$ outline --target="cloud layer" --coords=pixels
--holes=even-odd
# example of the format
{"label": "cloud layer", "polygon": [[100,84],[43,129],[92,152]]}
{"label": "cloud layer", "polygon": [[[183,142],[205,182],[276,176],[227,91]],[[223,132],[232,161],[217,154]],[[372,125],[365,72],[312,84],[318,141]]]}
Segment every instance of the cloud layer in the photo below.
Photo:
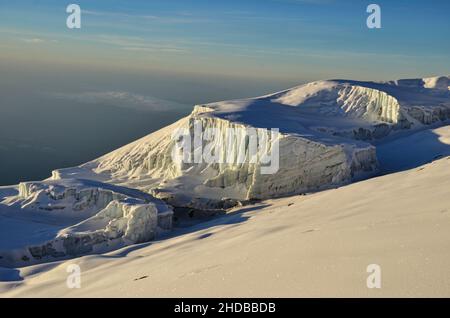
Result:
{"label": "cloud layer", "polygon": [[184,106],[184,105],[171,101],[161,99],[151,96],[147,96],[124,91],[90,91],[76,94],[66,93],[53,93],[49,95],[55,98],[70,100],[72,100],[83,103],[108,105],[126,108],[129,108],[142,111],[169,111],[179,109]]}

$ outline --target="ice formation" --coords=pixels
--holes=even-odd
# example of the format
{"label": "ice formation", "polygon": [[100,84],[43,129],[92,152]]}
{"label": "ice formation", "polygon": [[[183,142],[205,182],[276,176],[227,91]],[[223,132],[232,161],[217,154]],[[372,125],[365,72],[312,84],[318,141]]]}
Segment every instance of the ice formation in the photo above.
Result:
{"label": "ice formation", "polygon": [[[18,187],[0,189],[0,216],[43,222],[52,226],[34,242],[6,248],[6,252],[0,252],[0,263],[7,259],[22,260],[79,255],[119,245],[143,242],[153,239],[159,230],[171,228],[172,207],[211,211],[223,210],[246,202],[320,190],[345,184],[377,173],[379,168],[376,146],[386,140],[407,134],[432,125],[440,125],[450,118],[450,101],[449,76],[431,78],[402,80],[379,83],[344,80],[317,81],[272,94],[254,98],[219,102],[195,106],[191,114],[175,123],[101,157],[78,167],[55,170],[50,179],[40,182],[22,183]],[[202,132],[214,127],[220,132],[208,142],[220,156],[238,156],[238,152],[250,153],[250,144],[245,136],[237,134],[232,141],[226,132],[228,128],[243,131],[252,129],[263,135],[273,128],[280,129],[276,141],[279,148],[278,169],[271,174],[262,173],[263,162],[209,163],[194,163],[174,161],[172,155],[176,141],[172,132],[181,129],[194,133],[196,123],[200,123]],[[208,145],[203,140],[200,145],[193,145],[192,153]]]}
{"label": "ice formation", "polygon": [[2,222],[8,222],[9,218],[38,222],[45,226],[37,233],[21,233],[29,238],[26,245],[0,250],[0,264],[4,265],[22,263],[27,264],[56,258],[77,256],[96,251],[103,251],[129,244],[145,242],[154,239],[159,232],[171,229],[173,210],[163,202],[139,191],[88,180],[64,179],[57,182],[50,180],[39,182],[24,182],[19,184],[16,195],[5,197],[2,204],[9,209],[1,209]]}
{"label": "ice formation", "polygon": [[[313,82],[273,94],[255,98],[219,102],[196,106],[191,114],[175,123],[100,158],[79,167],[54,171],[53,179],[59,179],[75,175],[93,177],[108,182],[136,188],[160,198],[172,205],[202,209],[213,209],[255,199],[263,199],[317,190],[343,184],[378,172],[375,144],[390,136],[394,136],[400,132],[412,132],[432,124],[439,124],[450,118],[450,91],[443,89],[448,81],[448,77],[402,80],[381,83],[335,80]],[[172,136],[172,131],[183,128],[192,132],[195,122],[201,122],[203,132],[209,128],[218,128],[224,133],[229,128],[253,128],[260,130],[279,128],[279,170],[273,174],[260,174],[262,164],[192,164],[173,162],[171,155],[175,142]],[[222,133],[213,140],[214,148],[221,154],[236,151],[226,146],[230,143],[226,134]],[[248,144],[241,144],[246,152]]]}

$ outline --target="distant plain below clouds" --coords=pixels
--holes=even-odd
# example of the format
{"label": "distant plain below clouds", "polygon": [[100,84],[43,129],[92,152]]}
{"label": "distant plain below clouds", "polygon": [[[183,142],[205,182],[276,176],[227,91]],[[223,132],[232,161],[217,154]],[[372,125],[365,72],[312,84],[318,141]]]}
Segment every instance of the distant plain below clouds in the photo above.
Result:
{"label": "distant plain below clouds", "polygon": [[49,93],[48,95],[54,98],[69,100],[90,104],[96,104],[109,105],[124,108],[129,108],[140,111],[168,111],[179,110],[187,106],[173,101],[160,99],[152,96],[142,95],[124,91],[87,91],[89,92],[73,93]]}
{"label": "distant plain below clouds", "polygon": [[10,151],[15,151],[19,150],[28,151],[32,151],[46,153],[55,153],[58,151],[52,147],[45,145],[34,140],[24,140],[20,138],[19,139],[9,138],[0,138],[0,152],[5,151],[5,152]]}

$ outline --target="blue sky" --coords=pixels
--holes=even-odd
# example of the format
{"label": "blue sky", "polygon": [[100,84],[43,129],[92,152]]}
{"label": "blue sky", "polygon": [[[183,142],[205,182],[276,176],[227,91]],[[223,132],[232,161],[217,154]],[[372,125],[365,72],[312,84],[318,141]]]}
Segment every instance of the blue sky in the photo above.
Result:
{"label": "blue sky", "polygon": [[[425,1],[421,0],[360,1],[316,0],[232,0],[223,1],[189,0],[148,0],[72,1],[82,7],[82,29],[70,30],[65,27],[66,14],[65,9],[70,1],[53,0],[12,2],[0,0],[0,58],[2,62],[38,65],[78,67],[125,70],[129,72],[151,72],[212,75],[302,82],[310,80],[328,78],[351,78],[376,80],[450,73],[450,2],[446,0]],[[366,27],[366,6],[373,2],[380,4],[382,11],[382,30],[371,30]]]}

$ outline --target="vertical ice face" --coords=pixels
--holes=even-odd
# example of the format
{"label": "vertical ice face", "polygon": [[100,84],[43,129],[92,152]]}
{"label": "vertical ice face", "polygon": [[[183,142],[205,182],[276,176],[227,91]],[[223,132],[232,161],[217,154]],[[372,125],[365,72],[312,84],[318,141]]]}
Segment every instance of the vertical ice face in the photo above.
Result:
{"label": "vertical ice face", "polygon": [[397,100],[393,97],[382,91],[360,86],[354,86],[346,85],[339,90],[337,102],[346,114],[356,118],[361,118],[370,122],[376,122],[381,121],[383,122],[397,124],[401,118],[400,106]]}
{"label": "vertical ice face", "polygon": [[368,145],[364,147],[353,145],[326,145],[293,136],[285,136],[280,143],[280,168],[277,173],[270,175],[262,175],[256,170],[254,181],[250,186],[248,194],[248,199],[264,199],[319,190],[348,183],[355,179],[365,175],[369,175],[377,171],[377,161],[374,147]]}
{"label": "vertical ice face", "polygon": [[[146,191],[176,206],[189,206],[199,208],[216,208],[222,206],[224,201],[229,199],[242,200],[263,199],[317,190],[351,182],[354,179],[377,172],[377,162],[374,148],[368,144],[332,137],[316,137],[314,130],[302,130],[297,133],[284,132],[279,134],[277,138],[278,147],[277,168],[273,173],[263,173],[269,163],[251,159],[252,147],[248,134],[250,130],[260,138],[271,139],[271,133],[268,129],[251,125],[229,117],[216,116],[214,108],[205,105],[196,107],[191,115],[172,125],[83,166],[79,170],[87,169],[105,175],[108,182],[119,183]],[[201,143],[196,145],[192,139],[189,161],[174,161],[173,154],[175,145],[174,130],[185,130],[193,139],[197,128],[203,133]],[[205,158],[209,148],[221,161],[210,162]],[[271,118],[274,127],[283,126],[283,122],[276,118]],[[193,160],[200,149],[200,161]],[[207,136],[208,130],[215,130],[215,135]],[[254,116],[264,116],[263,112]]]}

